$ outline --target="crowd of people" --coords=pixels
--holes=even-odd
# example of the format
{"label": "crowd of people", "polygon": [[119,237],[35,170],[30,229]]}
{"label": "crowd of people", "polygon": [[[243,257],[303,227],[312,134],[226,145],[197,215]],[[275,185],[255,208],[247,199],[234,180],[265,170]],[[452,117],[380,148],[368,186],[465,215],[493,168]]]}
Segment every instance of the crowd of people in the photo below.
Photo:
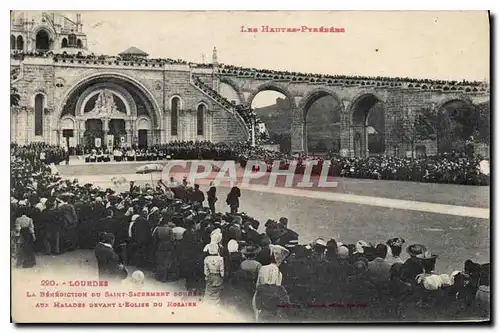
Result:
{"label": "crowd of people", "polygon": [[[243,168],[249,160],[264,161],[267,165],[267,171],[271,171],[274,163],[279,162],[280,168],[285,169],[289,168],[292,162],[297,163],[296,173],[300,174],[304,172],[309,161],[316,160],[317,164],[312,170],[314,174],[320,174],[326,160],[330,162],[329,176],[366,179],[376,179],[471,185],[490,185],[490,171],[484,172],[480,167],[480,163],[484,160],[481,156],[462,153],[447,153],[437,156],[423,156],[416,158],[405,158],[385,155],[365,157],[346,157],[334,154],[328,154],[323,157],[305,155],[301,154],[291,155],[257,146],[252,147],[246,142],[227,143],[223,142],[215,143],[208,141],[174,141],[166,144],[159,144],[148,147],[138,147],[134,145],[130,147],[122,148],[117,147],[112,151],[104,147],[98,149],[90,146],[77,146],[69,151],[84,156],[85,162],[136,161],[189,160],[232,160],[238,162]],[[14,154],[25,157],[33,163],[58,164],[69,159],[69,154],[62,148],[41,143],[35,143],[25,146],[11,145]]]}
{"label": "crowd of people", "polygon": [[122,161],[155,161],[173,159],[188,160],[192,159],[217,160],[236,160],[238,156],[233,148],[224,142],[216,143],[208,141],[173,141],[165,144],[157,144],[146,147],[139,147],[135,144],[129,147],[115,147],[112,151],[106,147],[103,147],[98,149],[91,146],[86,146],[78,145],[73,151],[78,155],[84,155],[85,162],[97,162]]}
{"label": "crowd of people", "polygon": [[[452,81],[425,79],[420,79],[405,77],[380,77],[358,76],[318,74],[266,69],[249,68],[233,65],[221,64],[216,65],[221,75],[228,74],[261,78],[285,80],[297,81],[354,84],[367,84],[381,86],[402,86],[402,83],[408,83],[408,87],[427,89],[463,90],[459,88],[465,88],[471,91],[486,91],[486,86],[484,82],[476,81]],[[26,52],[15,50],[11,50],[11,58],[19,60],[23,60],[25,56],[34,57],[53,57],[54,61],[58,62],[75,61],[81,61],[113,63],[120,62],[129,64],[158,66],[162,66],[166,64],[173,64],[188,65],[193,68],[213,68],[215,64],[204,64],[186,61],[181,59],[159,58],[151,58],[127,56],[116,56],[88,54],[79,53],[75,54],[59,53],[56,54],[51,51],[43,52]]]}
{"label": "crowd of people", "polygon": [[29,161],[29,163],[38,167],[42,165],[48,165],[52,163],[57,165],[64,161],[69,159],[69,154],[64,148],[57,146],[41,142],[37,142],[22,146],[14,143],[10,145],[11,155],[11,161],[18,157]]}
{"label": "crowd of people", "polygon": [[22,147],[12,147],[11,230],[14,259],[17,266],[28,268],[36,265],[35,252],[56,255],[76,249],[95,249],[99,278],[114,283],[121,283],[129,274],[127,267],[137,267],[132,277],[145,279],[145,272],[151,270],[156,281],[167,282],[184,279],[186,289],[204,295],[204,302],[230,307],[261,321],[326,320],[413,320],[486,318],[489,314],[490,264],[481,264],[466,260],[463,267],[450,274],[435,271],[437,256],[420,244],[406,244],[401,236],[373,244],[361,240],[355,243],[342,243],[341,239],[318,238],[312,244],[300,244],[300,236],[292,230],[286,217],[263,223],[238,211],[242,193],[234,186],[225,198],[231,213],[216,212],[215,205],[219,193],[213,184],[205,195],[196,184],[192,186],[185,180],[179,183],[172,179],[168,182],[142,186],[130,182],[129,190],[123,193],[63,179],[43,164],[33,162]]}

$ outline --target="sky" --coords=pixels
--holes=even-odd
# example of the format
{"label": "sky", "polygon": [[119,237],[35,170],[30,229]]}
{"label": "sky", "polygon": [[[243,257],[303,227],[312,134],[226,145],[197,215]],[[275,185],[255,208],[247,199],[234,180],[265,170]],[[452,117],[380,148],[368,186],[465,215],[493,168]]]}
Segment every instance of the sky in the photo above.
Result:
{"label": "sky", "polygon": [[[213,46],[217,48],[219,62],[241,66],[312,73],[426,78],[439,79],[489,81],[489,24],[487,12],[483,11],[413,11],[366,12],[360,11],[315,11],[221,12],[114,11],[82,11],[83,32],[87,33],[89,50],[97,54],[116,54],[131,46],[135,46],[149,53],[151,57],[163,57],[198,62],[211,61]],[[324,33],[294,32],[285,33],[241,32],[243,25],[245,31],[252,26],[260,31],[263,24],[272,27],[330,27],[343,28],[345,33]],[[76,12],[60,12],[71,18],[75,18]]]}

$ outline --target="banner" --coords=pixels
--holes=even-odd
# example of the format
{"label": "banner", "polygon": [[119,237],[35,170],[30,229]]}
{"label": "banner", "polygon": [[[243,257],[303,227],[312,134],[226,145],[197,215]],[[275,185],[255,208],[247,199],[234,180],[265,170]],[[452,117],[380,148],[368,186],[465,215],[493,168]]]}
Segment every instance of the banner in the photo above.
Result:
{"label": "banner", "polygon": [[107,148],[111,151],[113,150],[114,142],[114,135],[110,134],[112,135],[107,135]]}
{"label": "banner", "polygon": [[96,137],[95,140],[95,146],[96,148],[100,148],[101,146],[101,138]]}

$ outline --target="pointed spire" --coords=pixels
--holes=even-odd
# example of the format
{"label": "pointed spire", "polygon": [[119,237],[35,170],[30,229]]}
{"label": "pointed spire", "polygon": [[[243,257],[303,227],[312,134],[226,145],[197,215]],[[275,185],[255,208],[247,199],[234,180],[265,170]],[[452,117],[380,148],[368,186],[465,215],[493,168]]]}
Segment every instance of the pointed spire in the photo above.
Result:
{"label": "pointed spire", "polygon": [[217,64],[218,63],[217,56],[217,50],[215,46],[214,45],[213,52],[213,58],[212,60],[213,64]]}

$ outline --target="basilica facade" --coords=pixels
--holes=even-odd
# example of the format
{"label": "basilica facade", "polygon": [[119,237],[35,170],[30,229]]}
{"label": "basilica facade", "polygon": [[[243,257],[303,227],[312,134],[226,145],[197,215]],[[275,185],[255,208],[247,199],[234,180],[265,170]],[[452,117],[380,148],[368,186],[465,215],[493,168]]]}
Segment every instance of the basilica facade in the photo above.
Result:
{"label": "basilica facade", "polygon": [[[89,49],[80,14],[75,14],[74,20],[57,13],[35,12],[13,12],[11,16],[11,86],[20,99],[11,105],[11,142],[22,144],[40,142],[61,145],[109,146],[147,146],[177,141],[239,142],[249,140],[254,126],[261,127],[255,114],[251,110],[255,97],[263,91],[274,91],[282,94],[287,100],[290,146],[285,151],[308,152],[308,111],[321,98],[329,96],[334,102],[335,110],[324,110],[336,115],[328,123],[335,133],[325,138],[342,154],[352,156],[366,156],[377,154],[412,156],[421,154],[434,155],[465,146],[466,141],[480,133],[474,127],[456,136],[456,128],[468,127],[467,115],[475,115],[481,107],[489,113],[490,85],[486,82],[453,81],[406,78],[374,77],[303,73],[242,67],[218,63],[215,47],[209,64],[200,64],[170,59],[151,59],[146,52],[132,46],[117,55],[96,55]],[[482,143],[486,145],[490,138],[483,135]],[[457,148],[449,143],[457,142]]]}
{"label": "basilica facade", "polygon": [[[132,145],[147,146],[174,141],[236,141],[247,140],[249,135],[248,127],[232,106],[213,90],[216,67],[216,50],[214,56],[215,65],[199,68],[183,62],[151,60],[144,51],[131,47],[116,56],[95,56],[87,47],[87,36],[83,33],[80,14],[73,20],[56,13],[13,12],[11,19],[11,86],[19,96],[19,102],[11,107],[11,141],[20,144],[43,142],[64,146],[68,136],[70,146],[82,145],[99,146],[128,146]],[[193,82],[195,76],[198,83]]]}

